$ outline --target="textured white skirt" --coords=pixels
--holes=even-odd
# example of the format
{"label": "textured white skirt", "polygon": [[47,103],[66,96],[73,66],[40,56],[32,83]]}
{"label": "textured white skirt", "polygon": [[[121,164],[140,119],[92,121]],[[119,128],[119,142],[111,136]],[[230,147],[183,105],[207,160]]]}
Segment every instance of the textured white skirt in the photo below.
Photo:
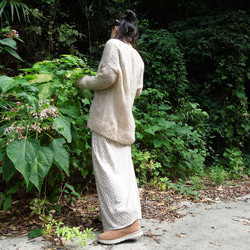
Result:
{"label": "textured white skirt", "polygon": [[131,154],[131,146],[121,144],[106,138],[94,132],[92,134],[92,154],[98,198],[100,209],[100,218],[101,218],[104,231],[109,230],[120,229],[130,225],[136,220],[141,218],[141,208],[140,201],[136,179]]}

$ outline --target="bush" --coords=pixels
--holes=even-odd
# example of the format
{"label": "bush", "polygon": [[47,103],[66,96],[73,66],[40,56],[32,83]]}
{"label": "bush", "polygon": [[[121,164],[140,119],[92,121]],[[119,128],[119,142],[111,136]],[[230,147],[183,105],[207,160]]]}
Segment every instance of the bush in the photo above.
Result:
{"label": "bush", "polygon": [[185,67],[185,62],[183,58],[183,53],[181,52],[176,40],[171,33],[166,30],[147,30],[142,34],[140,42],[138,46],[141,53],[145,62],[145,80],[144,84],[145,88],[153,88],[163,93],[167,96],[169,102],[174,105],[178,105],[178,99],[181,98],[186,97],[187,79],[187,75]]}
{"label": "bush", "polygon": [[3,181],[10,182],[16,175],[23,177],[15,177],[22,183],[22,178],[26,184],[26,190],[31,192],[33,184],[40,193],[44,184],[45,177],[49,185],[54,190],[64,182],[66,177],[70,180],[70,174],[77,170],[85,179],[89,172],[92,176],[92,170],[87,169],[91,158],[89,145],[90,133],[86,126],[86,122],[88,115],[88,108],[91,96],[90,91],[81,91],[73,86],[77,78],[85,74],[93,74],[84,61],[76,57],[70,55],[66,55],[57,60],[38,62],[31,68],[22,70],[26,72],[16,77],[10,77],[4,76],[0,77],[1,97],[0,106],[2,117],[0,131],[0,160],[2,164],[1,170]]}
{"label": "bush", "polygon": [[[145,164],[148,165],[151,159],[154,164],[158,163],[156,172],[159,180],[164,177],[173,179],[180,178],[185,178],[190,175],[203,172],[205,159],[207,155],[206,142],[206,133],[207,128],[206,124],[208,115],[199,108],[199,104],[190,101],[190,97],[187,93],[188,83],[184,57],[178,45],[177,41],[171,33],[165,30],[145,30],[138,45],[141,53],[145,62],[145,73],[144,90],[140,98],[136,99],[134,112],[136,120],[136,126],[137,146],[140,150],[140,154],[135,154],[136,160],[142,153],[145,157],[145,152],[150,152],[152,158]],[[147,168],[141,167],[139,171],[136,165],[138,176],[145,172]],[[149,178],[153,173],[148,173]]]}
{"label": "bush", "polygon": [[[180,100],[179,107],[175,109],[165,100],[166,96],[155,89],[146,89],[143,93],[136,101],[136,107],[134,108],[134,112],[136,120],[136,136],[137,138],[136,145],[144,154],[145,159],[145,152],[149,151],[152,156],[147,162],[153,161],[153,167],[158,161],[157,172],[154,176],[165,177],[175,179],[180,177],[185,178],[190,175],[203,172],[205,159],[207,155],[205,130],[204,125],[208,115],[200,109],[199,110],[198,104],[187,102],[184,100]],[[141,167],[136,171],[142,174],[146,170]],[[139,158],[139,154],[135,152],[135,159]],[[139,167],[135,164],[137,169]],[[155,169],[151,174],[154,173]]]}
{"label": "bush", "polygon": [[[249,60],[250,52],[249,27],[250,17],[248,13],[243,11],[220,12],[215,12],[211,15],[190,18],[185,21],[175,23],[171,26],[171,30],[178,41],[187,64],[188,79],[189,79],[187,90],[193,101],[199,103],[202,109],[206,111],[209,115],[209,120],[207,121],[208,145],[211,157],[207,159],[207,165],[213,165],[213,162],[223,161],[225,149],[234,150],[241,152],[244,161],[249,153],[250,144],[249,131],[250,127],[248,109],[249,96]],[[231,161],[224,161],[223,168],[232,169]]]}

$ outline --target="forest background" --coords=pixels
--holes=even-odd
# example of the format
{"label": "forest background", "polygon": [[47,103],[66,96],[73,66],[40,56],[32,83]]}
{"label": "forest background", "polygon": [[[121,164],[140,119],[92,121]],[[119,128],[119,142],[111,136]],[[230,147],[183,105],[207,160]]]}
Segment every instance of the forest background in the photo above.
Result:
{"label": "forest background", "polygon": [[145,62],[144,89],[143,94],[136,99],[133,111],[136,123],[136,143],[132,146],[133,160],[139,186],[153,186],[162,190],[173,188],[182,192],[193,192],[204,185],[205,180],[220,184],[236,179],[243,179],[250,175],[250,124],[249,119],[250,73],[249,59],[250,53],[250,3],[246,0],[238,1],[232,0],[226,1],[204,0],[189,1],[149,0],[128,1],[124,0],[71,0],[31,0],[2,0],[0,4],[0,93],[1,97],[0,104],[1,118],[0,127],[0,207],[8,211],[14,199],[23,196],[34,197],[45,194],[47,204],[55,204],[56,209],[60,212],[60,200],[62,196],[69,202],[73,201],[82,193],[94,188],[94,178],[91,159],[91,133],[86,125],[93,92],[79,90],[73,86],[77,78],[85,74],[95,75],[105,43],[109,38],[112,24],[117,17],[128,9],[132,9],[136,11],[140,38],[136,47]]}

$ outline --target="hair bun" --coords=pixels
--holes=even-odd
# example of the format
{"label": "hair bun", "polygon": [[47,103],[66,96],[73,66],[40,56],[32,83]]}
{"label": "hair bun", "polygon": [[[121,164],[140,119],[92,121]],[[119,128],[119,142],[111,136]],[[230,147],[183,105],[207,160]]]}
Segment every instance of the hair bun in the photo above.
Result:
{"label": "hair bun", "polygon": [[134,12],[131,10],[127,10],[126,13],[126,17],[125,18],[127,21],[134,22],[136,18],[136,16],[135,12]]}

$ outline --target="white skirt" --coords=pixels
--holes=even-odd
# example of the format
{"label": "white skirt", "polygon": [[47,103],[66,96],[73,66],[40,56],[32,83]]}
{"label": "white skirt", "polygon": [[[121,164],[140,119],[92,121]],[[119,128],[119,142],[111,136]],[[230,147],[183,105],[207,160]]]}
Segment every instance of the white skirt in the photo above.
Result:
{"label": "white skirt", "polygon": [[92,154],[98,198],[100,209],[100,217],[102,221],[104,231],[124,228],[132,224],[136,220],[141,218],[141,208],[140,201],[136,179],[131,154],[131,146],[121,144],[106,138],[94,132],[92,134]]}

